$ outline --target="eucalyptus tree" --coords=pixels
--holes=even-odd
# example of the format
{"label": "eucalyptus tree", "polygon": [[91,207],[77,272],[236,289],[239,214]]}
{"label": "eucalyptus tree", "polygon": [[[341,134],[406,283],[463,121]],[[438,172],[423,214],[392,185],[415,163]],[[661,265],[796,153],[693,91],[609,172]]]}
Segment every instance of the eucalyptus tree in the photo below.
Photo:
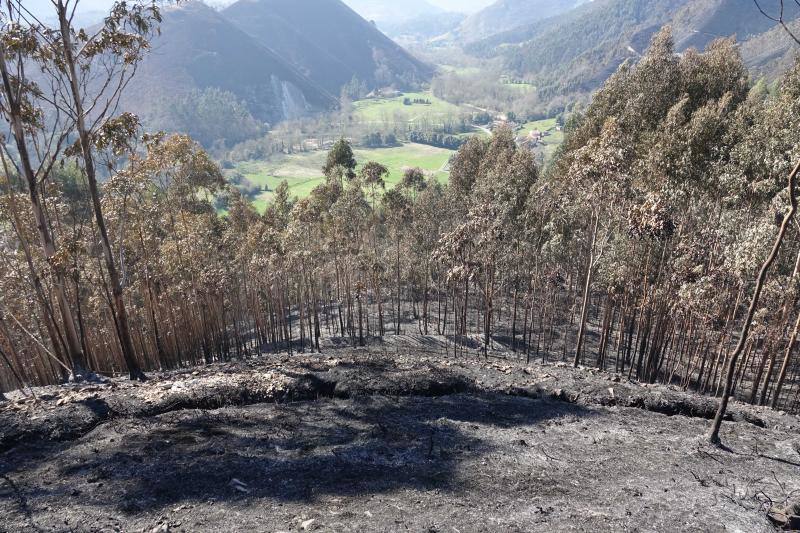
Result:
{"label": "eucalyptus tree", "polygon": [[422,308],[420,333],[428,336],[431,317],[430,308],[430,295],[432,289],[436,291],[441,304],[441,280],[440,271],[434,267],[433,254],[436,248],[436,244],[446,222],[447,206],[444,201],[444,187],[434,178],[426,179],[421,169],[407,169],[399,188],[410,204],[413,223],[409,228],[409,247],[412,260],[411,270],[416,270],[422,282]]}
{"label": "eucalyptus tree", "polygon": [[[91,31],[75,28],[72,23],[78,0],[59,0],[53,3],[56,29],[40,22],[21,2],[10,0],[5,5],[8,14],[7,37],[0,61],[8,110],[7,117],[17,139],[17,151],[32,197],[36,196],[36,178],[44,179],[57,158],[79,156],[88,184],[90,196],[113,296],[113,313],[118,337],[131,378],[143,379],[132,342],[121,282],[102,208],[94,150],[102,129],[112,117],[121,96],[149,45],[149,39],[157,29],[161,14],[156,4],[117,2],[98,29]],[[30,152],[24,140],[24,120],[44,133],[44,151],[35,155],[43,167],[40,177],[33,171]],[[78,346],[73,323],[65,309],[62,314],[69,352],[77,369],[85,365],[84,356]],[[55,245],[51,236],[44,232],[41,240],[48,256],[55,256]],[[38,67],[36,81],[31,81],[25,74],[25,61]],[[78,140],[65,150],[64,144],[68,137]],[[13,71],[9,67],[9,60],[17,63]],[[49,134],[45,130],[49,124],[55,124]],[[39,101],[38,108],[31,98]]]}
{"label": "eucalyptus tree", "polygon": [[98,31],[90,32],[72,27],[72,17],[79,0],[58,0],[55,4],[58,26],[58,31],[48,32],[53,44],[51,48],[56,68],[48,69],[48,74],[59,84],[61,97],[55,104],[74,121],[79,148],[71,151],[79,154],[88,183],[95,219],[99,232],[113,299],[113,311],[124,358],[132,379],[145,380],[136,360],[136,354],[131,338],[128,314],[123,297],[123,290],[102,207],[95,156],[95,144],[110,121],[124,90],[136,71],[136,67],[150,47],[149,39],[157,30],[161,17],[159,9],[154,1],[145,4],[139,3],[116,2]]}
{"label": "eucalyptus tree", "polygon": [[87,372],[87,360],[79,338],[76,322],[67,294],[66,266],[43,200],[42,188],[63,151],[73,124],[67,115],[57,112],[47,117],[44,109],[52,109],[52,104],[58,97],[58,86],[54,83],[34,81],[29,74],[30,69],[44,69],[52,59],[49,43],[41,37],[46,30],[34,21],[29,21],[21,3],[6,1],[3,10],[7,12],[0,37],[0,74],[2,78],[2,97],[0,109],[13,137],[13,152],[5,137],[1,143],[3,171],[8,181],[9,209],[15,214],[17,207],[10,181],[12,175],[20,175],[26,186],[40,245],[54,279],[55,305],[61,320],[60,329],[45,297],[40,277],[33,264],[28,239],[20,239],[36,289],[38,302],[54,349],[59,353],[63,344],[71,373],[78,379]]}
{"label": "eucalyptus tree", "polygon": [[382,208],[387,225],[393,235],[394,252],[392,255],[394,260],[395,280],[395,334],[399,335],[401,331],[401,252],[406,231],[413,219],[413,212],[411,204],[406,196],[397,188],[392,188],[384,194],[382,200]]}
{"label": "eucalyptus tree", "polygon": [[577,368],[581,361],[591,286],[598,264],[605,252],[610,239],[620,228],[616,223],[619,219],[615,210],[620,208],[618,204],[624,202],[629,184],[627,149],[618,126],[614,119],[609,119],[598,137],[590,140],[586,145],[575,152],[567,176],[571,190],[577,195],[573,198],[582,204],[590,219],[586,220],[588,259],[585,269],[585,278],[579,322],[579,327],[573,363]]}
{"label": "eucalyptus tree", "polygon": [[334,144],[328,154],[322,170],[328,180],[338,182],[341,186],[344,179],[348,181],[356,178],[356,169],[357,163],[354,156],[351,144],[348,140],[340,137]]}
{"label": "eucalyptus tree", "polygon": [[[356,325],[355,321],[359,319],[359,343],[364,343],[363,330],[363,299],[365,298],[363,281],[364,269],[359,267],[365,247],[368,243],[367,239],[370,216],[370,205],[366,198],[360,179],[356,176],[346,185],[344,190],[330,207],[331,227],[331,237],[337,241],[338,257],[343,269],[342,274],[347,302],[348,320],[351,336],[355,341]],[[355,316],[354,306],[358,307],[358,317]]]}

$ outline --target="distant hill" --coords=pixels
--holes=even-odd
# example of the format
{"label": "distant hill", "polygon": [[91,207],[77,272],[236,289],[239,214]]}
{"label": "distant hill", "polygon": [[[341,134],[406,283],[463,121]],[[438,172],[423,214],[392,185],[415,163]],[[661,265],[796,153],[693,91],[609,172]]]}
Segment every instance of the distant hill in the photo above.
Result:
{"label": "distant hill", "polygon": [[381,28],[387,35],[401,43],[408,42],[417,42],[426,41],[450,33],[457,28],[463,22],[466,17],[463,13],[451,12],[436,13],[438,14],[419,15],[419,16],[401,23],[387,23],[382,25]]}
{"label": "distant hill", "polygon": [[279,57],[296,66],[308,78],[331,93],[338,95],[341,87],[356,77],[370,88],[391,85],[401,88],[413,87],[431,78],[434,69],[417,59],[339,0],[240,0],[222,12],[223,16]]}
{"label": "distant hill", "polygon": [[[543,101],[564,94],[587,94],[595,89],[625,60],[638,58],[645,49],[653,35],[665,25],[672,26],[677,50],[681,51],[691,47],[702,49],[713,40],[721,37],[736,36],[742,44],[743,57],[754,72],[774,75],[793,52],[787,37],[774,30],[775,24],[760,13],[752,0],[594,0],[550,18],[539,20],[470,44],[466,48],[468,52],[478,56],[502,58],[507,70],[535,85]],[[784,15],[789,20],[800,17],[800,5],[787,1]]]}
{"label": "distant hill", "polygon": [[589,91],[601,84],[625,59],[637,56],[647,45],[651,36],[667,22],[675,11],[683,6],[688,0],[595,0],[565,14],[542,22],[534,27],[534,32],[529,39],[515,47],[502,47],[498,50],[504,57],[509,68],[527,79],[534,80],[540,90],[556,93],[560,89],[578,92]]}
{"label": "distant hill", "polygon": [[[715,39],[722,36],[736,36],[739,41],[745,41],[774,28],[776,24],[760,13],[753,0],[692,0],[676,12],[669,23],[673,26],[677,50],[683,50],[690,47],[702,49]],[[800,5],[792,1],[784,2],[784,18],[791,20],[800,16]],[[762,2],[761,6],[775,16],[776,2]]]}
{"label": "distant hill", "polygon": [[441,8],[434,6],[426,0],[405,0],[401,2],[394,0],[344,0],[344,2],[366,20],[376,22],[379,28],[384,29],[390,25],[401,24],[420,17],[439,14],[445,12]]}
{"label": "distant hill", "polygon": [[[800,50],[795,42],[787,37],[783,28],[776,27],[768,31],[751,37],[742,43],[740,49],[744,60],[755,77],[764,77],[771,81],[778,78],[780,74],[791,67],[800,54]],[[800,20],[796,19],[789,24],[791,29],[796,35],[800,34]]]}
{"label": "distant hill", "polygon": [[487,37],[558,15],[568,11],[590,0],[497,0],[496,2],[465,19],[458,29],[457,33],[461,40],[465,42],[477,41]]}
{"label": "distant hill", "polygon": [[433,4],[447,12],[454,12],[466,14],[474,13],[491,4],[493,0],[428,0]]}
{"label": "distant hill", "polygon": [[396,42],[417,44],[453,31],[467,18],[466,14],[458,10],[465,6],[452,6],[455,10],[445,10],[426,0],[342,0],[349,6],[367,20],[374,21],[380,30]]}
{"label": "distant hill", "polygon": [[190,2],[175,8],[164,9],[160,36],[153,41],[153,49],[140,67],[127,94],[126,107],[139,112],[148,122],[161,124],[174,100],[206,89],[213,88],[228,92],[245,105],[251,115],[261,121],[271,122],[298,117],[316,110],[331,108],[337,104],[333,95],[306,77],[296,68],[238,28],[216,11],[199,2]]}

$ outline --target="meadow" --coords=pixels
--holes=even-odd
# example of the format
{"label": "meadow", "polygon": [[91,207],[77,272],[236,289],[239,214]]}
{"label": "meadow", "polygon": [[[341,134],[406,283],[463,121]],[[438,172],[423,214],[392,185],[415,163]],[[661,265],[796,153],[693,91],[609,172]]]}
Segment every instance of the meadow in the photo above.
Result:
{"label": "meadow", "polygon": [[524,93],[532,91],[536,89],[535,85],[525,82],[506,82],[502,84],[508,88],[514,90]]}
{"label": "meadow", "polygon": [[531,131],[538,130],[544,132],[550,132],[552,138],[554,142],[563,142],[563,133],[556,130],[557,124],[556,118],[549,118],[546,119],[528,122],[522,125],[519,130],[518,134],[523,136],[528,135]]}
{"label": "meadow", "polygon": [[[396,97],[388,98],[377,98],[360,100],[353,103],[353,116],[356,122],[363,123],[385,123],[389,124],[404,123],[412,124],[425,120],[431,122],[448,117],[458,116],[464,110],[458,106],[435,97],[431,92],[409,92]],[[409,105],[403,104],[406,98],[413,100],[425,100],[431,103],[413,103]]]}
{"label": "meadow", "polygon": [[543,144],[541,144],[534,150],[541,155],[543,164],[547,164],[551,160],[564,140],[564,132],[557,129],[557,120],[554,118],[528,122],[522,125],[517,131],[517,135],[523,137],[536,130],[549,133],[543,140]]}
{"label": "meadow", "polygon": [[[327,155],[325,151],[308,152],[277,156],[268,160],[240,162],[235,168],[251,183],[266,190],[253,199],[254,206],[262,213],[272,198],[274,190],[283,180],[287,181],[291,195],[300,198],[307,196],[318,185],[325,181],[321,171]],[[448,163],[453,151],[414,143],[406,143],[396,147],[371,149],[355,149],[354,153],[360,168],[366,161],[376,161],[387,167],[389,174],[386,179],[386,188],[391,188],[400,181],[406,168],[419,167],[442,182],[446,182],[449,176]]]}
{"label": "meadow", "polygon": [[[250,183],[263,191],[250,198],[261,213],[273,197],[274,191],[282,181],[287,180],[291,196],[302,198],[308,196],[314,188],[325,181],[321,171],[327,156],[326,150],[276,155],[269,159],[240,162],[235,168]],[[400,122],[411,124],[431,123],[458,115],[466,109],[437,98],[429,92],[414,92],[391,98],[377,98],[353,102],[353,117],[356,122],[396,124]],[[448,162],[454,151],[415,143],[404,143],[396,147],[380,148],[357,148],[353,150],[359,167],[368,161],[376,161],[387,167],[389,174],[386,179],[386,187],[390,188],[400,181],[406,168],[418,167],[445,183],[449,176]],[[563,140],[563,132],[557,131],[555,118],[524,123],[517,131],[517,136],[526,136],[530,131],[537,130],[550,133],[536,150],[544,163],[550,160]],[[490,134],[488,130],[476,127],[471,131],[458,136],[465,137],[477,135],[487,139]],[[421,100],[431,103],[403,104],[406,98],[412,101]]]}

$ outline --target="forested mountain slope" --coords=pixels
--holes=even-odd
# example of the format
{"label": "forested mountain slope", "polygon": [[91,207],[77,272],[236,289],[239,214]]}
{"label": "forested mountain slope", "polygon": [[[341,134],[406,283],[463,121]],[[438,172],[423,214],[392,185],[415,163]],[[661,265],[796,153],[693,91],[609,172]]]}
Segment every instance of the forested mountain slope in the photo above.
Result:
{"label": "forested mountain slope", "polygon": [[385,23],[378,25],[387,35],[402,42],[409,37],[415,38],[422,41],[448,36],[454,30],[464,21],[466,17],[463,13],[453,12],[442,12],[435,14],[422,14],[412,19],[397,23]]}
{"label": "forested mountain slope", "polygon": [[[754,36],[741,43],[740,49],[744,60],[750,69],[754,76],[763,76],[770,80],[779,78],[781,74],[791,67],[798,55],[798,49],[796,43],[787,36],[785,30],[778,26],[766,32]],[[789,28],[797,35],[800,31],[800,20],[796,19],[789,24]]]}
{"label": "forested mountain slope", "polygon": [[459,37],[466,42],[475,41],[496,34],[562,14],[586,2],[588,0],[498,0],[498,1],[470,16],[462,23],[458,30]]}
{"label": "forested mountain slope", "polygon": [[141,114],[148,123],[160,126],[167,126],[176,119],[173,112],[179,101],[212,89],[224,91],[228,98],[245,107],[243,111],[260,121],[274,122],[293,118],[336,105],[336,100],[332,94],[310,80],[291,64],[233,25],[216,11],[198,2],[190,2],[179,7],[165,10],[161,33],[153,43],[153,51],[140,66],[125,102],[127,107]]}
{"label": "forested mountain slope", "polygon": [[[734,36],[740,41],[745,41],[776,27],[776,23],[760,13],[754,0],[692,0],[675,13],[669,22],[673,27],[677,50],[684,50],[691,47],[702,49],[715,39],[721,37]],[[784,2],[784,18],[791,20],[800,16],[800,6],[794,2]],[[763,8],[773,15],[778,15],[773,3],[763,3]]]}
{"label": "forested mountain slope", "polygon": [[[593,91],[626,59],[637,60],[653,35],[666,24],[672,27],[677,52],[692,48],[703,49],[716,38],[733,37],[748,44],[744,53],[750,68],[776,74],[778,69],[764,67],[789,50],[786,36],[771,32],[776,23],[760,14],[752,0],[596,0],[557,16],[528,24],[469,45],[467,49],[470,53],[485,57],[500,56],[509,70],[537,85],[543,99],[558,94],[573,94]],[[800,7],[790,2],[786,4],[784,15],[788,21],[800,16]]]}
{"label": "forested mountain slope", "polygon": [[240,0],[223,11],[223,15],[260,43],[280,56],[298,66],[311,80],[337,95],[341,87],[356,77],[372,88],[389,85],[408,87],[430,79],[432,68],[418,60],[339,0]]}
{"label": "forested mountain slope", "polygon": [[650,38],[686,0],[598,0],[556,18],[541,26],[536,35],[518,47],[501,49],[509,68],[521,75],[535,79],[543,90],[589,91],[599,85],[627,58],[636,57],[646,46]]}

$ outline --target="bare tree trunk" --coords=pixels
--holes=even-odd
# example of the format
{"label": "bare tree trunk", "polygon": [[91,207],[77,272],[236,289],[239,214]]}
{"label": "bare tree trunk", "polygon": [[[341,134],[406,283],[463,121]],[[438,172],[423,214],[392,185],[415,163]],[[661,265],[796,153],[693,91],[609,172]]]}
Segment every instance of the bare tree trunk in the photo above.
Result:
{"label": "bare tree trunk", "polygon": [[595,263],[595,250],[596,240],[599,222],[599,216],[595,216],[591,237],[590,254],[584,286],[584,290],[578,335],[576,342],[575,355],[573,365],[576,369],[580,364],[585,333],[585,329],[588,313],[588,307],[591,284]]}
{"label": "bare tree trunk", "polygon": [[397,298],[396,305],[396,314],[395,335],[400,335],[401,331],[400,321],[401,319],[401,283],[400,260],[400,235],[398,231],[396,238],[396,294]]}
{"label": "bare tree trunk", "polygon": [[118,271],[114,259],[102,210],[89,132],[86,127],[83,105],[72,48],[72,38],[68,12],[63,2],[59,0],[57,6],[65,58],[76,117],[76,123],[94,214],[99,231],[111,288],[113,305],[118,325],[118,333],[124,359],[131,379],[143,381],[147,378],[139,367],[131,338],[127,312],[123,297],[123,292]]}
{"label": "bare tree trunk", "polygon": [[798,333],[800,329],[800,313],[799,313],[786,348],[783,361],[771,403],[773,409],[777,408],[782,388],[786,377],[794,347],[798,337]]}
{"label": "bare tree trunk", "polygon": [[789,225],[797,210],[797,200],[795,196],[795,188],[797,175],[800,171],[800,163],[798,163],[790,174],[788,181],[788,188],[790,203],[790,209],[783,220],[771,252],[763,264],[759,273],[750,306],[741,331],[737,346],[728,361],[726,372],[726,380],[721,400],[709,437],[710,442],[716,444],[720,443],[719,433],[727,408],[733,384],[736,363],[746,344],[754,315],[756,311],[768,270],[776,259]]}
{"label": "bare tree trunk", "polygon": [[[17,93],[13,88],[6,61],[5,49],[0,46],[0,73],[2,77],[4,94],[9,110],[9,115],[22,170],[28,186],[28,191],[32,209],[45,257],[50,263],[57,254],[56,244],[51,234],[44,210],[40,201],[38,189],[38,179],[33,169],[25,139],[21,106]],[[53,269],[56,280],[54,290],[59,311],[62,321],[71,369],[74,377],[79,378],[86,374],[86,360],[80,341],[75,323],[66,293],[66,277],[63,269],[57,266]]]}

